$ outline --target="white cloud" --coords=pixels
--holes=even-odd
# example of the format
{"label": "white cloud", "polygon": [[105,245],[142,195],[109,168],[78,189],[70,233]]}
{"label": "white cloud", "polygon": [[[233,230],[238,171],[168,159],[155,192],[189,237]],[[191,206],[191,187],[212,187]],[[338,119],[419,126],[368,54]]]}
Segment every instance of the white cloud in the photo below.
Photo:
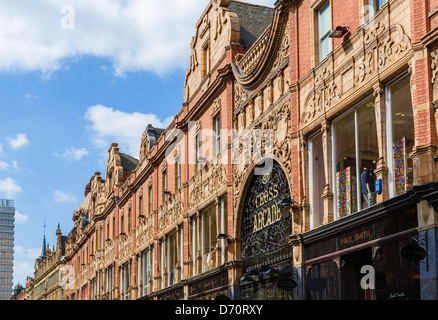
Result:
{"label": "white cloud", "polygon": [[29,260],[30,261],[22,261],[15,259],[14,260],[13,274],[14,280],[14,284],[19,283],[24,287],[26,282],[27,276],[29,276],[33,277],[34,271],[34,264],[36,259],[39,255],[33,261]]}
{"label": "white cloud", "polygon": [[55,190],[53,193],[53,201],[58,203],[69,202],[76,202],[77,200],[76,196],[75,196],[70,192],[67,193],[59,190]]}
{"label": "white cloud", "polygon": [[96,105],[88,108],[84,118],[92,122],[89,128],[92,132],[90,138],[95,145],[100,148],[104,148],[108,149],[112,143],[118,143],[121,150],[136,158],[138,158],[141,139],[143,133],[147,125],[150,124],[158,128],[166,128],[172,118],[161,120],[154,114],[128,113],[117,110],[101,105]]}
{"label": "white cloud", "polygon": [[13,160],[12,159],[11,164],[8,163],[4,161],[0,160],[0,170],[8,170],[12,168],[13,169],[18,172],[22,171],[21,170],[18,166],[18,165],[17,161]]}
{"label": "white cloud", "polygon": [[28,216],[20,213],[17,209],[15,212],[15,223],[18,224],[22,224],[27,222],[28,220]]}
{"label": "white cloud", "polygon": [[41,248],[26,248],[21,246],[15,245],[14,248],[15,257],[19,258],[23,258],[33,260],[35,260],[40,256],[41,252]]}
{"label": "white cloud", "polygon": [[14,278],[14,284],[19,283],[24,286],[28,275],[29,276],[33,277],[35,260],[40,256],[41,252],[41,248],[26,248],[21,246],[15,245],[14,248],[14,268],[13,266],[14,272],[13,276]]}
{"label": "white cloud", "polygon": [[9,164],[5,162],[0,160],[0,170],[5,170],[9,169],[10,165]]}
{"label": "white cloud", "polygon": [[29,93],[25,95],[25,98],[28,99],[32,99],[36,100],[41,98],[40,97],[33,95]]}
{"label": "white cloud", "polygon": [[[187,68],[191,39],[194,34],[195,26],[200,16],[207,5],[207,0],[182,1],[178,0],[111,0],[101,1],[75,0],[71,8],[75,11],[61,11],[65,4],[58,0],[22,0],[18,1],[0,1],[0,70],[13,71],[41,71],[48,74],[62,67],[63,59],[80,57],[84,55],[103,57],[110,59],[114,73],[120,75],[133,71],[148,71],[163,73],[176,68]],[[252,3],[273,6],[275,0],[253,0]],[[69,17],[75,25],[66,23]]]}
{"label": "white cloud", "polygon": [[16,181],[11,178],[7,178],[4,180],[0,180],[0,195],[2,195],[7,198],[15,198],[15,195],[21,192],[22,192],[22,188],[18,185]]}
{"label": "white cloud", "polygon": [[20,133],[18,134],[17,134],[16,138],[7,138],[7,139],[9,142],[9,146],[14,149],[18,149],[28,145],[30,144],[30,142],[27,137],[26,134]]}
{"label": "white cloud", "polygon": [[84,148],[76,149],[78,148],[71,147],[63,153],[61,154],[54,153],[54,155],[62,158],[68,161],[77,161],[81,160],[84,156],[88,155],[88,151]]}

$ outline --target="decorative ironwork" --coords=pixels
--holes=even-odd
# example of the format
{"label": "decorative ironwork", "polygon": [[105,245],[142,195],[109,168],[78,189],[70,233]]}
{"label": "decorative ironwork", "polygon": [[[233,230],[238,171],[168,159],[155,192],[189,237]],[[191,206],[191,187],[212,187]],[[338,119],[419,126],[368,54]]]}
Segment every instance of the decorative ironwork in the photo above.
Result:
{"label": "decorative ironwork", "polygon": [[285,174],[280,165],[274,160],[270,175],[256,175],[251,182],[248,193],[245,200],[243,211],[241,228],[243,269],[244,273],[260,266],[273,264],[292,256],[292,249],[288,243],[288,237],[292,231],[292,221],[290,212],[290,208],[282,208],[277,204],[286,197],[290,196],[290,192],[288,182]]}

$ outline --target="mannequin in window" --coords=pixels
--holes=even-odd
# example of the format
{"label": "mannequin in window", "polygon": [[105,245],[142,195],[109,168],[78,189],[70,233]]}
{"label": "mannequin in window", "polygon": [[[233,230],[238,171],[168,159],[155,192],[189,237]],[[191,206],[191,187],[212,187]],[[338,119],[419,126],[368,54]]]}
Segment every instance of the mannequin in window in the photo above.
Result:
{"label": "mannequin in window", "polygon": [[373,194],[375,191],[374,180],[373,176],[375,175],[365,167],[361,175],[361,192],[363,196],[367,203],[368,207],[372,206],[374,203],[374,199]]}

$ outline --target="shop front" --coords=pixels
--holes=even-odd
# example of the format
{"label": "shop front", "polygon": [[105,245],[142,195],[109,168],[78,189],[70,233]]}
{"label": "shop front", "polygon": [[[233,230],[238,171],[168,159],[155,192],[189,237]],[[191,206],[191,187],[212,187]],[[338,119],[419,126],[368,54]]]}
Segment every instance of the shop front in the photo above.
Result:
{"label": "shop front", "polygon": [[426,263],[423,256],[417,258],[402,253],[416,244],[418,251],[424,250],[417,244],[422,242],[418,234],[417,202],[413,196],[416,192],[412,191],[359,212],[302,234],[305,259],[304,266],[306,275],[305,280],[306,299],[313,300],[392,300],[396,299],[415,300],[420,299],[420,265]]}
{"label": "shop front", "polygon": [[292,249],[288,242],[292,229],[292,223],[290,211],[291,201],[289,184],[285,174],[279,163],[273,160],[272,167],[267,169],[263,174],[253,175],[249,184],[243,206],[241,225],[242,278],[240,280],[240,295],[242,300],[288,300],[293,299],[293,290],[296,286],[296,279],[292,267]]}

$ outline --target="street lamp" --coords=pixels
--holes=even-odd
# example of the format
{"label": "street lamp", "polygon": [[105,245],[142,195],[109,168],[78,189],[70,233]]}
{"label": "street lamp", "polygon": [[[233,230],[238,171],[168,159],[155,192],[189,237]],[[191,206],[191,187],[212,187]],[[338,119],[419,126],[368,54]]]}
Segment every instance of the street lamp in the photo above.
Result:
{"label": "street lamp", "polygon": [[345,27],[337,26],[329,35],[330,38],[340,38],[344,36],[349,30],[349,27]]}

